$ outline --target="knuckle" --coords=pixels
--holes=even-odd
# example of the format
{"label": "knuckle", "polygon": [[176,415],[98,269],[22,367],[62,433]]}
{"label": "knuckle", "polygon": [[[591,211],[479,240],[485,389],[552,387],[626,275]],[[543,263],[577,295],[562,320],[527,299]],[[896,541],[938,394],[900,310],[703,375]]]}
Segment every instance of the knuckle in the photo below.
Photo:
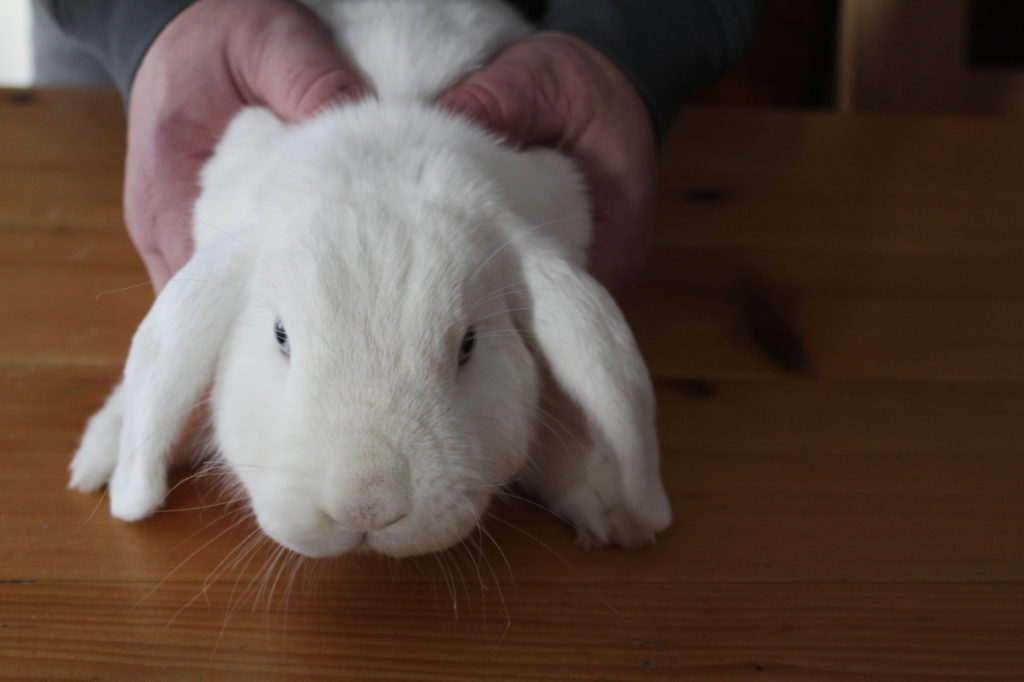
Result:
{"label": "knuckle", "polygon": [[460,90],[460,95],[467,104],[494,125],[500,125],[504,120],[504,108],[501,100],[492,87],[480,82],[471,82],[464,85]]}
{"label": "knuckle", "polygon": [[338,53],[329,29],[309,11],[290,4],[276,3],[259,14],[245,30],[250,36],[239,56],[246,65],[245,74],[254,91],[254,98],[270,106],[277,113],[288,119],[300,118],[313,113],[328,102],[353,97],[361,92],[361,81]]}
{"label": "knuckle", "polygon": [[294,103],[295,113],[301,117],[312,115],[325,105],[333,101],[350,99],[360,94],[360,86],[350,73],[342,69],[328,67],[324,65],[310,64],[298,69],[291,81],[286,97],[288,102]]}

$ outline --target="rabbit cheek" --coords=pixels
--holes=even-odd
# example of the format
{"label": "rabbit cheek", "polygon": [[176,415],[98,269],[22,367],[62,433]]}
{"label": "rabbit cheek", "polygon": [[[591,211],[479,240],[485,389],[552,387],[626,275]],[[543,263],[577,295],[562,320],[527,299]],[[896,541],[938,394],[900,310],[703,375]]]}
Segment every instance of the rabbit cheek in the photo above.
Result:
{"label": "rabbit cheek", "polygon": [[535,413],[539,390],[536,362],[521,338],[515,335],[511,319],[506,326],[492,331],[489,339],[483,339],[489,345],[482,350],[486,361],[474,366],[470,362],[465,369],[465,385],[461,388],[459,400],[469,422],[476,425],[476,434],[479,441],[476,460],[471,463],[476,479],[475,487],[495,491],[518,475],[525,464],[535,423]]}

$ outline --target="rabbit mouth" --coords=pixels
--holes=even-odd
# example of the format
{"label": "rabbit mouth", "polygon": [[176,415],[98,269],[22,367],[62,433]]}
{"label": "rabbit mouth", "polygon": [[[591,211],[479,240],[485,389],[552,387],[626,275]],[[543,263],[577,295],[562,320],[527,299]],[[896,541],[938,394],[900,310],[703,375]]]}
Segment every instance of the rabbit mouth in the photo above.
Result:
{"label": "rabbit mouth", "polygon": [[289,550],[310,558],[325,558],[354,553],[362,554],[373,553],[367,543],[367,533],[361,532],[347,532],[308,540],[304,539],[298,540],[270,533],[264,527],[264,531],[273,540]]}
{"label": "rabbit mouth", "polygon": [[369,556],[373,555],[400,558],[422,555],[444,550],[457,543],[471,528],[460,534],[450,531],[436,534],[420,532],[402,525],[403,518],[384,528],[365,531],[322,527],[301,529],[294,527],[280,526],[257,519],[263,531],[268,537],[289,550],[310,558],[325,558],[346,555]]}

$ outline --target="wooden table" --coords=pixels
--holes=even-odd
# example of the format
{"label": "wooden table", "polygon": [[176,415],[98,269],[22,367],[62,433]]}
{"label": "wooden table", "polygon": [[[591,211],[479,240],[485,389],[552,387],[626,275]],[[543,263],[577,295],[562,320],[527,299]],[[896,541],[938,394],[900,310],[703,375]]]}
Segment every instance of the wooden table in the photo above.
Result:
{"label": "wooden table", "polygon": [[[665,474],[678,521],[651,549],[579,552],[567,528],[538,508],[503,502],[489,528],[499,547],[412,562],[349,559],[275,564],[273,552],[231,553],[253,528],[211,505],[210,481],[195,479],[174,490],[167,511],[135,526],[110,519],[103,499],[65,490],[67,462],[83,423],[117,377],[134,327],[151,301],[144,273],[121,228],[122,118],[119,101],[107,92],[0,92],[0,420],[0,675],[71,679],[388,679],[1024,680],[1024,122],[938,118],[837,117],[825,114],[694,111],[684,115],[664,155],[657,248],[644,290],[629,312],[658,384]],[[798,335],[810,361],[786,370],[786,350],[753,341],[751,322],[757,333],[786,337],[787,325]]]}

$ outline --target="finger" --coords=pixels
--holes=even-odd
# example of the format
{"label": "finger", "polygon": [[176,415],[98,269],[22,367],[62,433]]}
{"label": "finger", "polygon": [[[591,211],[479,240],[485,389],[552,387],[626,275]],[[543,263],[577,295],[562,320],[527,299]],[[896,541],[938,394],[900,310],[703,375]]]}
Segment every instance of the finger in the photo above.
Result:
{"label": "finger", "polygon": [[162,254],[155,250],[147,250],[137,249],[142,259],[153,287],[154,293],[158,294],[170,279],[173,274],[163,257]]}
{"label": "finger", "polygon": [[592,204],[594,227],[589,256],[589,269],[620,301],[624,299],[643,270],[650,246],[650,225],[653,219],[654,162],[653,151],[645,152],[646,147],[637,138],[609,139],[608,135],[599,134],[593,137],[587,136],[579,142],[575,150],[586,175]]}
{"label": "finger", "polygon": [[139,138],[130,130],[125,176],[125,216],[129,233],[147,268],[157,292],[186,263],[192,251],[191,210],[198,194],[197,175],[212,143],[209,132],[173,117],[156,128],[156,132]]}
{"label": "finger", "polygon": [[190,233],[189,216],[186,212],[174,210],[172,200],[165,199],[159,204],[165,207],[160,216],[140,224],[139,218],[133,223],[129,217],[129,232],[144,263],[157,294],[181,267],[187,262],[192,250],[192,242]]}
{"label": "finger", "polygon": [[341,55],[328,28],[311,12],[292,5],[287,5],[267,14],[246,36],[245,40],[237,40],[229,44],[229,62],[242,66],[239,71],[240,86],[248,101],[264,104],[285,120],[294,121],[309,116],[326,107],[355,99],[364,94],[365,88],[355,68]]}
{"label": "finger", "polygon": [[605,212],[597,214],[594,221],[594,232],[588,255],[588,269],[613,295],[620,302],[624,301],[633,290],[646,264],[650,248],[650,231],[646,228],[649,217],[642,208],[620,204],[609,206]]}
{"label": "finger", "polygon": [[503,70],[499,66],[479,72],[440,98],[438,102],[441,106],[466,116],[499,135],[512,144],[521,145],[537,145],[557,144],[562,136],[561,129],[556,117],[549,115],[550,107],[541,107],[537,102],[537,94],[530,83],[510,70]]}
{"label": "finger", "polygon": [[[164,228],[158,224],[158,240],[169,274],[168,279],[187,263],[194,249],[192,234],[192,210],[178,212],[168,218],[173,221]],[[187,202],[180,205],[190,206],[194,205],[194,199],[190,195],[177,201]]]}
{"label": "finger", "polygon": [[491,63],[473,74],[438,99],[441,106],[465,115],[500,135],[513,144],[527,145],[532,144],[556,145],[566,137],[565,123],[572,119],[567,115],[568,105],[558,85],[558,65],[542,43],[528,39],[514,44],[499,54]]}

